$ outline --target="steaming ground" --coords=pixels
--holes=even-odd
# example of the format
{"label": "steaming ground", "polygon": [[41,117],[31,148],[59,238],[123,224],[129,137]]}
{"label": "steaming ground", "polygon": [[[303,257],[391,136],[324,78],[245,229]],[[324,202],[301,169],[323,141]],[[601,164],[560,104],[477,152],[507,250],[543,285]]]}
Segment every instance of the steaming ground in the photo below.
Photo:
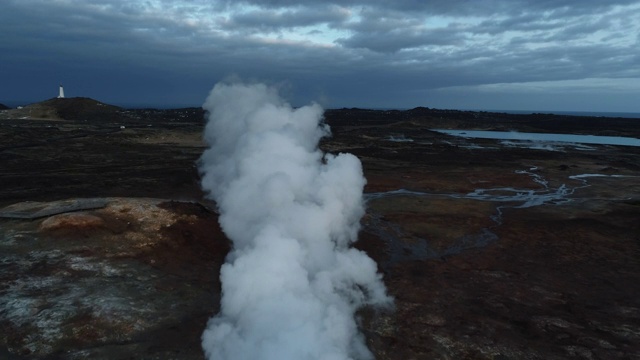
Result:
{"label": "steaming ground", "polygon": [[204,105],[209,114],[204,137],[210,147],[201,157],[202,186],[218,204],[222,229],[233,242],[233,249],[221,269],[222,296],[220,313],[211,319],[202,337],[205,354],[210,359],[368,359],[372,357],[356,324],[355,311],[365,305],[386,306],[392,303],[374,263],[364,252],[349,247],[357,238],[360,218],[364,215],[362,192],[365,184],[360,161],[351,154],[325,155],[318,148],[319,139],[330,134],[328,127],[321,122],[323,110],[316,104],[294,109],[279,97],[276,90],[261,84],[236,84],[220,83],[215,86]]}

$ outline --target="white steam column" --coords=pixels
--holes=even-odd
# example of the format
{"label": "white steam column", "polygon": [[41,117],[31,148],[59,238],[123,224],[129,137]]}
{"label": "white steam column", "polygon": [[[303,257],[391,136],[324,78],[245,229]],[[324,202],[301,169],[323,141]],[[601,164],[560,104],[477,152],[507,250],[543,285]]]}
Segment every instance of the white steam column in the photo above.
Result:
{"label": "white steam column", "polygon": [[205,356],[210,360],[288,360],[366,360],[373,359],[355,318],[357,310],[364,306],[388,306],[392,304],[375,263],[367,254],[350,246],[356,241],[361,218],[364,214],[363,189],[365,183],[359,159],[351,154],[327,155],[318,148],[320,138],[330,135],[329,127],[322,123],[323,110],[317,103],[295,109],[278,96],[277,90],[262,84],[219,83],[212,90],[203,107],[209,114],[204,137],[209,146],[200,160],[203,187],[216,202],[220,213],[219,222],[226,235],[233,241],[233,248],[221,270],[222,295],[220,312],[210,320],[202,337]]}
{"label": "white steam column", "polygon": [[66,97],[64,95],[64,90],[62,84],[60,84],[59,89],[59,94],[57,98],[62,98]]}

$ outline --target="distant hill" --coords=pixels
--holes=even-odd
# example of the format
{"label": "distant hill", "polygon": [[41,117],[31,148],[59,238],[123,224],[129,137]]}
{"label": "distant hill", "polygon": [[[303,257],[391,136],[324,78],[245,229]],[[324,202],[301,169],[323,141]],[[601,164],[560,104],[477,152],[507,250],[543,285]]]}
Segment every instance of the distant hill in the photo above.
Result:
{"label": "distant hill", "polygon": [[0,110],[3,110],[10,109],[9,107],[5,105],[0,103]]}
{"label": "distant hill", "polygon": [[52,120],[68,120],[98,122],[107,122],[116,121],[122,118],[123,109],[113,105],[106,104],[90,98],[78,97],[73,98],[54,98],[40,102],[34,103],[21,107],[15,109],[7,108],[0,114],[0,118],[5,119],[29,119]]}
{"label": "distant hill", "polygon": [[67,120],[110,120],[118,116],[118,112],[123,109],[116,106],[103,103],[90,98],[80,97],[72,98],[54,98],[41,102],[29,105],[24,108],[28,109],[37,110],[55,114],[59,118]]}

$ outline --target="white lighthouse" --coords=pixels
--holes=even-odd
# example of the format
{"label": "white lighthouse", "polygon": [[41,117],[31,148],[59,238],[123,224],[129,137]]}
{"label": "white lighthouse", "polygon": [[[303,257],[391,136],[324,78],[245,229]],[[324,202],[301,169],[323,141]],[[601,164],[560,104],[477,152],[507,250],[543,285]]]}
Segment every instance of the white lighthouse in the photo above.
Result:
{"label": "white lighthouse", "polygon": [[66,97],[64,95],[64,90],[62,84],[60,84],[59,89],[59,93],[58,98],[62,98]]}

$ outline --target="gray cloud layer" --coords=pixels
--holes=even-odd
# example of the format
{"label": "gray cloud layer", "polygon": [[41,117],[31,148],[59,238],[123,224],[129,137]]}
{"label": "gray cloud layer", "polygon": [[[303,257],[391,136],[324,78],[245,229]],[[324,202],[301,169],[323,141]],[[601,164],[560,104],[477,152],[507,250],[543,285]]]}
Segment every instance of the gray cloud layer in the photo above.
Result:
{"label": "gray cloud layer", "polygon": [[[529,96],[525,85],[517,87],[522,102],[504,101],[506,87],[487,85],[579,80],[590,93],[563,92],[561,87],[549,88],[564,97],[566,104],[588,110],[598,106],[604,110],[640,111],[635,101],[640,93],[640,86],[629,89],[629,79],[640,79],[640,1],[540,1],[518,0],[401,1],[357,0],[320,2],[303,0],[199,1],[152,0],[147,1],[97,0],[90,3],[78,0],[9,0],[0,5],[0,49],[3,54],[0,76],[8,86],[0,94],[0,100],[46,98],[59,81],[66,82],[70,94],[96,97],[117,103],[138,102],[199,104],[212,83],[232,73],[245,77],[275,82],[286,81],[292,84],[293,102],[305,102],[310,98],[325,99],[328,106],[404,107],[421,105],[439,107],[477,107],[477,99],[483,99],[487,108],[545,108],[545,103]],[[621,79],[627,92],[617,94],[614,102],[605,100],[598,79]]]}

